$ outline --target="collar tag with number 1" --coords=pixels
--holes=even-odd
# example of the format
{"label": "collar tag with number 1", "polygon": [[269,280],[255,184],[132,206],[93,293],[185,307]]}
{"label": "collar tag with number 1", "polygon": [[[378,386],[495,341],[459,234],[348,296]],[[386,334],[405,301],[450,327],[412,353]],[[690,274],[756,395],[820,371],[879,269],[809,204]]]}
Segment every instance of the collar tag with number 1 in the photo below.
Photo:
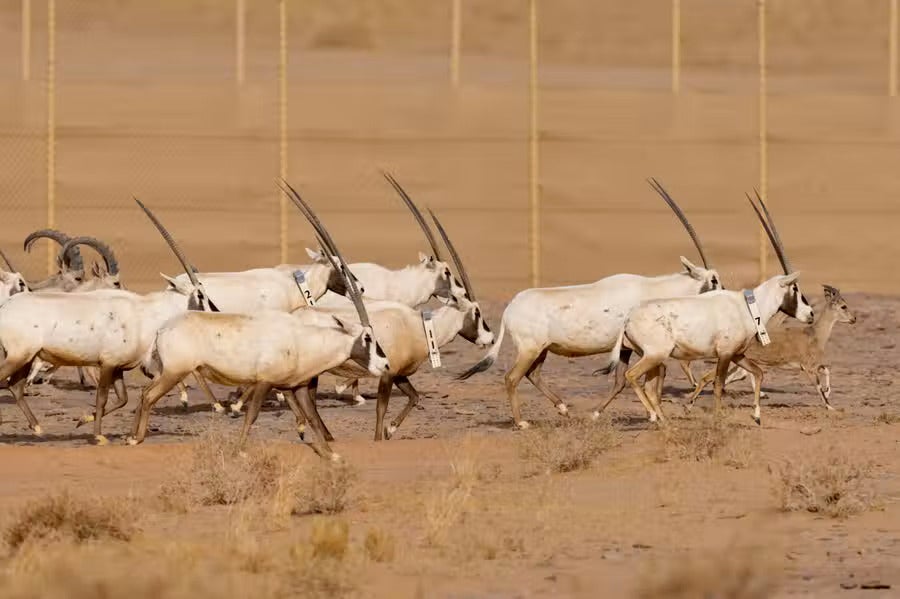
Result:
{"label": "collar tag with number 1", "polygon": [[305,278],[305,272],[298,270],[293,273],[293,277],[302,294],[305,301],[308,306],[315,306],[315,300],[313,297]]}
{"label": "collar tag with number 1", "polygon": [[744,290],[743,294],[749,310],[755,324],[757,331],[757,336],[761,345],[765,346],[770,344],[770,338],[764,325],[761,321],[761,318],[758,305],[752,290]]}
{"label": "collar tag with number 1", "polygon": [[435,337],[433,317],[431,310],[423,310],[422,316],[430,360],[432,368],[441,368],[441,358],[439,348]]}

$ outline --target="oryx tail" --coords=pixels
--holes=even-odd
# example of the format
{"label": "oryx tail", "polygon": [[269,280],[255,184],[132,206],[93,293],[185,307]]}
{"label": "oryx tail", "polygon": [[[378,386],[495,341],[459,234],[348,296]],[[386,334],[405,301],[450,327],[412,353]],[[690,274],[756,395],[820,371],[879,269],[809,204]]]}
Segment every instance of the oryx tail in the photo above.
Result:
{"label": "oryx tail", "polygon": [[596,370],[592,373],[593,375],[608,374],[613,370],[620,359],[621,350],[623,345],[625,334],[625,328],[623,327],[609,356],[609,361],[606,366]]}
{"label": "oryx tail", "polygon": [[505,318],[503,318],[494,344],[482,359],[468,370],[457,377],[458,380],[465,380],[474,375],[488,370],[495,362],[500,350],[504,338],[506,325]]}

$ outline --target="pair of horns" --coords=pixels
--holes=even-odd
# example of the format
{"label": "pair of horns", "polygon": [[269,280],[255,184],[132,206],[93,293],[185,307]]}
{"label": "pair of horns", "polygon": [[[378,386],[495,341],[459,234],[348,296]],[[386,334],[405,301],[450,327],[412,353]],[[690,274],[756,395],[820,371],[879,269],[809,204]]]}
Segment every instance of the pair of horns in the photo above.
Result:
{"label": "pair of horns", "polygon": [[[345,277],[352,301],[360,319],[360,323],[365,327],[372,327],[355,279],[350,271],[348,266],[329,233],[309,205],[304,201],[296,190],[284,179],[279,179],[278,184],[282,191],[297,207],[304,215],[316,231],[318,241],[325,251],[325,255],[334,268]],[[338,263],[334,262],[336,255]]]}
{"label": "pair of horns", "polygon": [[[423,231],[434,253],[436,259],[443,261],[438,245],[430,228],[415,204],[406,192],[389,172],[382,171],[383,176],[388,180],[403,200],[416,219]],[[431,209],[429,207],[428,212],[434,222],[443,241],[450,253],[459,275],[471,301],[475,301],[475,294],[466,270],[459,255],[442,225]]]}
{"label": "pair of horns", "polygon": [[660,195],[682,223],[692,240],[699,254],[704,267],[709,269],[710,267],[704,251],[695,230],[689,222],[684,213],[674,200],[662,186],[657,179],[651,177],[648,182],[653,189]]}
{"label": "pair of horns", "polygon": [[[29,253],[35,241],[41,238],[47,238],[53,240],[62,247],[71,239],[68,235],[60,231],[53,229],[41,229],[34,232],[27,236],[23,245],[25,251]],[[73,246],[69,252],[61,252],[59,260],[60,266],[62,268],[80,271],[84,270],[83,260],[77,246]]]}
{"label": "pair of horns", "polygon": [[765,203],[762,199],[758,191],[754,188],[754,192],[756,199],[756,203],[749,194],[745,194],[754,211],[759,219],[770,241],[782,267],[785,275],[790,274],[793,270],[791,265],[787,258],[783,244],[777,230],[773,219]]}
{"label": "pair of horns", "polygon": [[106,244],[93,237],[80,236],[80,237],[71,238],[62,245],[58,257],[58,261],[62,262],[66,254],[79,245],[85,245],[91,247],[103,258],[107,272],[111,275],[117,275],[119,272],[119,265],[111,248]]}

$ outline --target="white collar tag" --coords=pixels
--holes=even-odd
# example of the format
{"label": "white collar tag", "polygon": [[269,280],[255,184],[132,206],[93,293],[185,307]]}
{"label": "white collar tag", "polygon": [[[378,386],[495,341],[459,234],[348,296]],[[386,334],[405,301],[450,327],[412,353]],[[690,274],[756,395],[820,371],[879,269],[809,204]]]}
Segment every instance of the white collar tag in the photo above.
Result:
{"label": "white collar tag", "polygon": [[300,290],[307,305],[311,307],[315,305],[315,300],[313,297],[305,278],[305,272],[298,270],[293,272],[293,277],[297,285]]}
{"label": "white collar tag", "polygon": [[771,340],[765,327],[761,320],[759,308],[752,290],[744,290],[743,294],[749,310],[755,324],[757,331],[757,336],[761,345],[765,346],[770,344]]}
{"label": "white collar tag", "polygon": [[442,364],[439,348],[437,344],[434,329],[433,315],[429,309],[422,312],[422,317],[430,360],[432,368],[440,368]]}

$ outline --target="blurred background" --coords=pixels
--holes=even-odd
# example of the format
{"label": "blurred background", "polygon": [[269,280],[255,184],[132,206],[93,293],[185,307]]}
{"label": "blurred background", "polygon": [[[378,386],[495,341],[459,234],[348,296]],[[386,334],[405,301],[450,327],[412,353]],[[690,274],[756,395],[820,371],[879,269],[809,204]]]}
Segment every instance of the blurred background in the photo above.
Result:
{"label": "blurred background", "polygon": [[[25,256],[20,243],[30,231],[48,225],[48,198],[52,198],[54,226],[72,235],[96,235],[116,249],[126,286],[140,291],[163,287],[157,272],[177,273],[177,263],[130,198],[135,195],[153,207],[201,270],[236,270],[282,261],[282,205],[274,181],[282,172],[318,211],[350,261],[373,261],[397,267],[412,263],[425,244],[411,217],[378,171],[390,170],[418,203],[435,208],[456,241],[481,294],[501,300],[530,285],[529,84],[530,0],[81,0],[0,0],[0,245],[29,279],[42,278],[48,266],[45,247]],[[619,271],[658,274],[679,270],[678,254],[696,257],[688,238],[644,179],[657,176],[687,212],[728,285],[745,285],[757,279],[758,228],[742,195],[759,184],[758,6],[755,0],[537,0],[540,284],[553,285],[590,281]],[[900,182],[900,111],[891,74],[891,0],[768,0],[766,7],[768,83],[768,196],[792,259],[809,284],[828,282],[845,290],[897,293],[900,282],[891,269],[900,241],[894,233],[900,210],[892,195]],[[303,264],[312,233],[293,207],[287,207],[286,261]],[[677,47],[681,70],[673,86],[673,48]],[[453,68],[454,30],[458,32],[459,64]]]}

